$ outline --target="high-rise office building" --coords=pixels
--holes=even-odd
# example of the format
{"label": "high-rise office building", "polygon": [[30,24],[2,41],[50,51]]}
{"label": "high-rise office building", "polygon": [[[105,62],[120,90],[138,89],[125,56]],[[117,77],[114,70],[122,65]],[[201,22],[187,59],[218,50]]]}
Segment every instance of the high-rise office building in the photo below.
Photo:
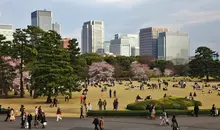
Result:
{"label": "high-rise office building", "polygon": [[138,40],[138,35],[132,34],[116,34],[115,37],[115,39],[111,40],[110,48],[110,52],[117,56],[129,56],[134,55],[136,54],[132,53],[132,48],[139,47],[138,44],[139,38]]}
{"label": "high-rise office building", "polygon": [[52,15],[51,11],[42,10],[38,10],[36,11],[31,13],[31,25],[33,26],[37,26],[45,31],[53,30],[52,29]]}
{"label": "high-rise office building", "polygon": [[189,37],[187,33],[177,32],[163,32],[159,34],[158,43],[158,59],[164,60],[168,60],[173,61],[174,64],[184,64],[188,62],[190,57],[190,42]]}
{"label": "high-rise office building", "polygon": [[13,34],[14,30],[13,32],[13,26],[11,25],[0,25],[0,34],[4,36],[5,36],[7,42],[8,41],[13,41]]}
{"label": "high-rise office building", "polygon": [[158,37],[160,32],[168,32],[168,29],[166,28],[162,28],[148,27],[150,28],[146,28],[140,29],[139,37],[140,51],[140,55],[150,56],[154,56],[152,57],[157,58],[158,50]]}
{"label": "high-rise office building", "polygon": [[52,30],[56,31],[58,34],[61,34],[61,28],[60,24],[56,23],[53,23],[52,26]]}
{"label": "high-rise office building", "polygon": [[104,22],[102,21],[88,21],[83,24],[82,31],[82,39],[81,37],[82,42],[81,47],[82,53],[95,53],[101,49],[103,49],[104,39]]}
{"label": "high-rise office building", "polygon": [[111,42],[109,41],[105,41],[104,44],[104,53],[110,53],[110,46]]}

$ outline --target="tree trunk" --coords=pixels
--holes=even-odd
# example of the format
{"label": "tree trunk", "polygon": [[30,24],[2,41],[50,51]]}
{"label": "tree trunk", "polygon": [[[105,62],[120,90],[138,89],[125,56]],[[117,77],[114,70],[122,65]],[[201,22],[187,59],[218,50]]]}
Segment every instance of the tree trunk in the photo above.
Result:
{"label": "tree trunk", "polygon": [[70,91],[69,98],[72,99],[72,89],[71,90],[70,88],[69,93]]}
{"label": "tree trunk", "polygon": [[3,85],[3,92],[6,98],[8,97],[8,88],[7,87]]}
{"label": "tree trunk", "polygon": [[49,104],[52,103],[51,100],[51,94],[49,94],[47,98],[46,104],[47,103]]}
{"label": "tree trunk", "polygon": [[20,66],[20,97],[23,98],[24,97],[24,93],[23,80],[23,44],[22,42],[21,53],[21,58],[20,56],[21,60],[20,58],[21,61]]}
{"label": "tree trunk", "polygon": [[206,75],[206,81],[209,82],[209,75]]}

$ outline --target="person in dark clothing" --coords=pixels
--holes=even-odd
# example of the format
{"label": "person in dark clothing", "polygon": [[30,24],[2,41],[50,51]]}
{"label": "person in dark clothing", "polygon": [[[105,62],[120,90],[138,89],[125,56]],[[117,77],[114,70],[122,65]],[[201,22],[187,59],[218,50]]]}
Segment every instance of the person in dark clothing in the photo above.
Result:
{"label": "person in dark clothing", "polygon": [[99,127],[99,120],[96,116],[93,121],[94,127],[95,125],[95,130],[99,130],[98,125]]}
{"label": "person in dark clothing", "polygon": [[20,112],[21,112],[21,116],[23,116],[25,108],[24,109],[24,105],[21,105]]}
{"label": "person in dark clothing", "polygon": [[116,90],[114,90],[113,94],[114,92],[114,98],[116,98]]}
{"label": "person in dark clothing", "polygon": [[42,109],[40,105],[38,108],[38,115],[37,120],[40,121],[42,116]]}
{"label": "person in dark clothing", "polygon": [[112,90],[110,88],[109,92],[109,96],[111,99],[112,95]]}
{"label": "person in dark clothing", "polygon": [[196,104],[195,103],[194,110],[194,114],[197,118],[198,117],[199,109],[198,105]]}
{"label": "person in dark clothing", "polygon": [[215,114],[216,108],[214,103],[212,106],[211,113],[211,114],[214,118]]}
{"label": "person in dark clothing", "polygon": [[172,125],[171,125],[173,129],[174,130],[178,130],[179,126],[176,119],[175,115],[174,114],[172,120]]}
{"label": "person in dark clothing", "polygon": [[57,107],[57,105],[58,101],[56,97],[53,99],[53,108],[54,106]]}
{"label": "person in dark clothing", "polygon": [[26,113],[23,113],[22,117],[21,118],[21,127],[22,129],[25,128],[26,117]]}
{"label": "person in dark clothing", "polygon": [[83,106],[81,106],[80,109],[80,119],[83,118],[84,118],[83,113]]}
{"label": "person in dark clothing", "polygon": [[32,119],[33,119],[31,114],[29,113],[27,116],[28,128],[29,129],[31,129],[31,125]]}
{"label": "person in dark clothing", "polygon": [[11,108],[9,106],[8,109],[5,121],[5,122],[9,121],[7,120],[10,119]]}
{"label": "person in dark clothing", "polygon": [[45,127],[45,123],[47,123],[45,113],[43,111],[41,119],[42,129],[46,128]]}

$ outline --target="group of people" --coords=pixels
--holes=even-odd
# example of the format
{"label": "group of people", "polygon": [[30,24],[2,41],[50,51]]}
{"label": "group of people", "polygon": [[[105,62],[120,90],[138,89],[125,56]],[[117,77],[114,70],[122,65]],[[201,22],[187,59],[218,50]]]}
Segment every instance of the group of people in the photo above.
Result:
{"label": "group of people", "polygon": [[95,130],[104,130],[104,121],[102,117],[99,118],[95,117],[93,121],[94,127],[95,125]]}

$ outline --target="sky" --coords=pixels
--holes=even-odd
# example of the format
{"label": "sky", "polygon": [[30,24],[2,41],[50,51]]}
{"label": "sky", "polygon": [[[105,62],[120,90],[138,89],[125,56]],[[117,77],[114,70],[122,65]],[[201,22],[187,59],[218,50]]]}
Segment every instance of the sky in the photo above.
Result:
{"label": "sky", "polygon": [[77,38],[80,42],[81,38],[81,31],[83,23],[90,20],[100,20],[104,21],[105,27],[105,40],[109,40],[113,38],[114,34],[121,33],[138,34],[140,29],[140,28],[151,27],[167,27],[171,31],[189,32],[190,40],[190,51],[192,56],[198,46],[206,46],[216,51],[220,52],[220,35],[220,0],[0,0],[0,24],[12,24],[16,28],[25,28],[26,26],[31,24],[31,12],[44,9],[52,11],[53,15],[53,21],[61,24],[61,35],[64,37]]}

